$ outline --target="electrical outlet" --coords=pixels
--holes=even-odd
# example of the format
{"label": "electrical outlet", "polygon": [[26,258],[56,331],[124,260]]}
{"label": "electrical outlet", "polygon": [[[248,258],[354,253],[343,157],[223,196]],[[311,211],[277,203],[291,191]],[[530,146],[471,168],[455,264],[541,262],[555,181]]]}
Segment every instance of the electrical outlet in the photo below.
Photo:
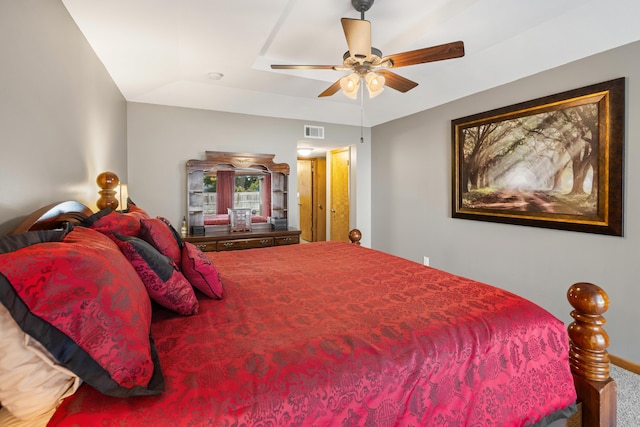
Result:
{"label": "electrical outlet", "polygon": [[423,263],[425,266],[429,266],[429,258],[428,256],[424,256],[423,259]]}

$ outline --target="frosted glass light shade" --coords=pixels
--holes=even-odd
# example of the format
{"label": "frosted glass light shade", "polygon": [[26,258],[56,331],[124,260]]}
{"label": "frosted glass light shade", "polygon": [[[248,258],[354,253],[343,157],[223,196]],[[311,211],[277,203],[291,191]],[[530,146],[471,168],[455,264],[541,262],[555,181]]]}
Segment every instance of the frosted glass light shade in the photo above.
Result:
{"label": "frosted glass light shade", "polygon": [[358,90],[360,85],[360,77],[356,73],[352,73],[340,79],[340,84],[343,94],[348,97],[352,99],[357,99]]}
{"label": "frosted glass light shade", "polygon": [[366,74],[365,79],[370,98],[373,98],[379,95],[384,89],[385,77],[381,75],[374,72],[370,72]]}

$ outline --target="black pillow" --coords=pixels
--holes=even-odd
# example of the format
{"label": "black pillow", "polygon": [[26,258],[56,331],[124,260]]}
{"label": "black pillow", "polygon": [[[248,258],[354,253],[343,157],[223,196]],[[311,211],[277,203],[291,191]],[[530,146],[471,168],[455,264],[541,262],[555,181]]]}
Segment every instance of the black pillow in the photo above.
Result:
{"label": "black pillow", "polygon": [[73,227],[71,224],[67,224],[64,229],[54,230],[44,230],[30,231],[12,235],[0,236],[0,254],[12,252],[35,244],[46,242],[60,242],[63,238]]}

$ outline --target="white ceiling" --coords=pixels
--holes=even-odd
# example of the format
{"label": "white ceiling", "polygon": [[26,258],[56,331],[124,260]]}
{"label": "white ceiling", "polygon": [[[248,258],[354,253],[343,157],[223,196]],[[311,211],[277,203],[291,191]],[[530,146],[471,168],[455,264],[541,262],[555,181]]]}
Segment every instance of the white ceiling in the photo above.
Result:
{"label": "white ceiling", "polygon": [[[360,18],[347,0],[61,0],[128,101],[214,110],[360,126],[362,109],[364,126],[373,126],[426,109],[640,39],[640,0],[376,0],[364,17],[372,23],[372,44],[388,55],[459,40],[464,40],[466,55],[461,58],[394,69],[396,73],[420,83],[418,87],[404,94],[388,88],[376,99],[350,100],[340,93],[320,99],[316,96],[347,72],[331,71],[270,70],[270,64],[306,64],[339,65],[347,48],[340,22],[341,17]],[[225,76],[218,81],[207,78],[210,72],[220,72]]]}

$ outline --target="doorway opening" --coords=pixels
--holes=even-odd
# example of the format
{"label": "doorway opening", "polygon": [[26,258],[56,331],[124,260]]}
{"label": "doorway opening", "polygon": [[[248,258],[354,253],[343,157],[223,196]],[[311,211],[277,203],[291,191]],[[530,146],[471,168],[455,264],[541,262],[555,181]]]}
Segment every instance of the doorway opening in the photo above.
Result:
{"label": "doorway opening", "polygon": [[304,242],[326,241],[326,158],[299,159],[297,163],[298,191],[298,200],[301,234],[300,238]]}

